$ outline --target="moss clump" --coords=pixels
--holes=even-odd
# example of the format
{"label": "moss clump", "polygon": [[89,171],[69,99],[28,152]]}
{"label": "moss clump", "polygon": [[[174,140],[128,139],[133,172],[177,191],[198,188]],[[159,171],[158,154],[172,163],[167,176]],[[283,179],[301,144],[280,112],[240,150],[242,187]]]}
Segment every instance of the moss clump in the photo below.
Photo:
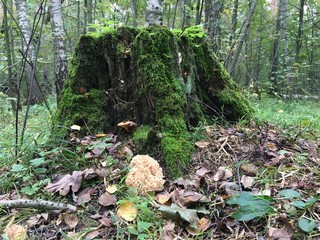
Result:
{"label": "moss clump", "polygon": [[149,130],[150,132],[151,128],[152,127],[143,125],[138,128],[137,129],[133,134],[132,140],[136,143],[137,143],[138,146],[143,146],[143,144],[147,141]]}
{"label": "moss clump", "polygon": [[190,162],[190,158],[194,150],[193,144],[191,142],[188,135],[184,136],[182,135],[177,137],[175,134],[165,133],[161,142],[161,146],[163,151],[163,158],[168,160],[164,163],[166,163],[166,168],[168,172],[169,172],[171,176],[179,176],[183,173],[185,173],[188,168]]}
{"label": "moss clump", "polygon": [[190,28],[174,33],[163,27],[154,26],[142,29],[125,27],[99,34],[81,37],[73,59],[68,79],[65,84],[59,103],[54,125],[59,136],[66,136],[67,130],[57,129],[59,124],[69,127],[74,124],[81,125],[83,134],[89,131],[93,133],[101,131],[117,131],[117,123],[128,120],[136,122],[140,127],[133,135],[133,139],[137,144],[139,153],[150,154],[163,161],[171,177],[179,177],[189,165],[194,146],[190,140],[189,131],[195,127],[201,122],[205,122],[213,116],[224,117],[228,120],[235,120],[250,114],[251,109],[224,68],[211,51],[205,41],[205,34],[197,27]]}
{"label": "moss clump", "polygon": [[74,124],[79,125],[82,127],[80,134],[89,134],[92,128],[96,132],[105,130],[106,115],[104,111],[101,111],[104,107],[106,100],[105,93],[101,90],[95,89],[91,89],[88,93],[82,94],[77,94],[73,92],[71,88],[66,88],[63,92],[62,96],[60,100],[60,104],[54,118],[54,128],[53,132],[55,136],[59,138],[63,138],[67,135],[68,131],[68,127]]}
{"label": "moss clump", "polygon": [[171,177],[177,177],[183,173],[182,169],[174,168],[171,166],[176,166],[181,163],[188,167],[190,160],[191,152],[184,150],[190,149],[193,144],[187,140],[188,133],[184,113],[185,107],[187,103],[185,92],[185,85],[176,66],[178,50],[174,35],[168,29],[161,27],[152,27],[144,30],[137,36],[134,50],[134,56],[136,59],[140,78],[143,83],[140,83],[145,86],[145,92],[141,92],[141,98],[147,98],[150,96],[158,96],[150,100],[150,108],[155,110],[156,122],[163,136],[161,143],[164,161]]}

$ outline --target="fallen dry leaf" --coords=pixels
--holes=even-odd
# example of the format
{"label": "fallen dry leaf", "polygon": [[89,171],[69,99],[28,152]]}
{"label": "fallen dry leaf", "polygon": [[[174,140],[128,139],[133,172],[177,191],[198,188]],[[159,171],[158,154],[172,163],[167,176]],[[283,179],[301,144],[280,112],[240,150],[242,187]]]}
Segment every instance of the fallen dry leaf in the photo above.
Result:
{"label": "fallen dry leaf", "polygon": [[251,163],[247,163],[249,164],[243,164],[242,163],[241,168],[245,173],[246,175],[251,176],[256,176],[256,174],[259,169],[258,167]]}
{"label": "fallen dry leaf", "polygon": [[228,195],[228,196],[232,196],[235,195],[240,194],[240,189],[239,185],[235,182],[225,182],[225,183],[221,185],[221,187],[225,187],[225,190]]}
{"label": "fallen dry leaf", "polygon": [[219,167],[217,172],[213,177],[213,179],[214,181],[225,180],[232,177],[233,175],[231,170],[225,167]]}
{"label": "fallen dry leaf", "polygon": [[198,228],[203,232],[207,230],[211,223],[210,219],[204,217],[202,218],[198,221]]}
{"label": "fallen dry leaf", "polygon": [[287,218],[285,214],[281,214],[283,215],[280,215],[280,219],[284,225],[284,227],[280,229],[271,227],[268,229],[267,233],[270,239],[279,240],[290,240],[294,233],[294,229],[291,224]]}
{"label": "fallen dry leaf", "polygon": [[129,201],[125,201],[124,203],[120,204],[118,209],[117,214],[118,215],[122,218],[127,221],[132,221],[136,218],[138,210],[135,204]]}
{"label": "fallen dry leaf", "polygon": [[91,187],[87,187],[85,188],[79,192],[76,196],[75,201],[77,205],[81,205],[87,203],[91,201],[91,195],[95,190],[96,189]]}
{"label": "fallen dry leaf", "polygon": [[50,192],[55,193],[59,191],[59,194],[63,196],[68,194],[71,186],[72,192],[76,192],[80,189],[82,181],[82,177],[83,173],[82,171],[75,171],[71,174],[73,175],[68,174],[62,177],[61,179],[54,183],[49,183],[45,188],[46,191]]}
{"label": "fallen dry leaf", "polygon": [[5,231],[7,235],[9,240],[23,240],[27,239],[27,233],[26,229],[22,226],[17,224],[13,224],[5,229]]}
{"label": "fallen dry leaf", "polygon": [[244,188],[251,188],[254,182],[254,177],[250,177],[245,175],[242,175],[241,180],[242,185],[243,183]]}
{"label": "fallen dry leaf", "polygon": [[168,202],[171,197],[171,195],[167,192],[163,192],[156,194],[156,196],[155,197],[157,201],[161,204],[166,204],[164,203]]}
{"label": "fallen dry leaf", "polygon": [[110,185],[106,187],[106,191],[111,194],[115,193],[118,189],[116,185]]}
{"label": "fallen dry leaf", "polygon": [[101,205],[106,206],[115,205],[117,200],[116,196],[114,195],[112,195],[107,192],[103,193],[99,198],[98,201]]}
{"label": "fallen dry leaf", "polygon": [[196,171],[195,174],[196,175],[200,177],[204,177],[206,174],[210,172],[210,170],[206,169],[208,168],[202,167]]}
{"label": "fallen dry leaf", "polygon": [[76,214],[65,212],[67,213],[64,213],[63,217],[65,222],[69,228],[70,229],[74,229],[77,225],[79,221],[77,216]]}
{"label": "fallen dry leaf", "polygon": [[199,235],[200,233],[199,229],[191,227],[192,226],[187,226],[186,229],[189,234],[193,236]]}
{"label": "fallen dry leaf", "polygon": [[105,217],[103,216],[100,220],[99,218],[100,223],[107,227],[110,227],[112,224],[112,219],[109,217]]}
{"label": "fallen dry leaf", "polygon": [[86,238],[84,239],[92,240],[90,239],[95,239],[105,230],[103,229],[98,229],[100,230],[95,230],[88,233],[84,236]]}
{"label": "fallen dry leaf", "polygon": [[177,202],[178,205],[182,207],[186,207],[193,203],[199,202],[201,200],[199,199],[205,198],[205,196],[199,193],[195,192],[188,188],[187,189],[179,191],[179,196],[176,202]]}
{"label": "fallen dry leaf", "polygon": [[201,149],[207,147],[210,143],[211,142],[203,141],[198,141],[194,143],[196,144],[195,145],[199,148]]}
{"label": "fallen dry leaf", "polygon": [[267,145],[268,149],[272,151],[277,151],[278,149],[275,144],[276,143],[270,142],[268,142]]}
{"label": "fallen dry leaf", "polygon": [[173,183],[184,187],[185,188],[189,185],[190,181],[188,180],[186,180],[181,177],[175,180],[174,181]]}
{"label": "fallen dry leaf", "polygon": [[43,214],[32,215],[30,216],[26,222],[26,223],[28,227],[29,228],[36,225],[40,224],[46,220],[48,219],[48,214],[46,213],[41,213]]}
{"label": "fallen dry leaf", "polygon": [[163,228],[160,239],[167,240],[173,240],[175,237],[174,231],[175,225],[173,221],[172,220],[168,220],[170,221],[167,221],[163,227]]}

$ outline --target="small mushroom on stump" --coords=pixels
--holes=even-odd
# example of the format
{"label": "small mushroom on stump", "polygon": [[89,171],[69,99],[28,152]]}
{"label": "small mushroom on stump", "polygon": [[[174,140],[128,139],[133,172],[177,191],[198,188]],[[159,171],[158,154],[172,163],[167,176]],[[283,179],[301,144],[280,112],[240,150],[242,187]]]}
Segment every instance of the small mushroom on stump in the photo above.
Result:
{"label": "small mushroom on stump", "polygon": [[131,121],[127,121],[125,122],[121,122],[116,125],[119,127],[124,128],[127,132],[131,133],[137,128],[137,124],[135,122]]}

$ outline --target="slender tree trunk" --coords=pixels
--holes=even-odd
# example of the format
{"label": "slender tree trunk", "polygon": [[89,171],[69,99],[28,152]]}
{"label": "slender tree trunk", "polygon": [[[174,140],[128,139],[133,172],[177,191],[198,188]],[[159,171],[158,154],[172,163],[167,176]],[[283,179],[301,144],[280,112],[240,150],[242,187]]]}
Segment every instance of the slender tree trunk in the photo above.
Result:
{"label": "slender tree trunk", "polygon": [[200,12],[201,8],[202,0],[197,0],[196,9],[196,17],[195,24],[198,25],[199,25],[201,21],[201,17]]}
{"label": "slender tree trunk", "polygon": [[133,21],[133,27],[137,27],[137,0],[131,0],[131,6]]}
{"label": "slender tree trunk", "polygon": [[79,40],[80,36],[80,26],[81,28],[80,21],[81,23],[80,14],[80,1],[78,1],[77,4],[77,41]]}
{"label": "slender tree trunk", "polygon": [[84,4],[83,15],[83,34],[86,34],[87,33],[88,17],[88,0],[84,0]]}
{"label": "slender tree trunk", "polygon": [[299,17],[298,24],[298,28],[296,40],[295,53],[295,62],[299,62],[299,57],[300,51],[302,44],[302,32],[303,22],[304,12],[305,0],[300,0]]}
{"label": "slender tree trunk", "polygon": [[232,24],[232,32],[230,38],[230,47],[232,44],[233,38],[235,35],[237,27],[238,13],[239,0],[234,0],[233,8],[232,21],[231,26]]}
{"label": "slender tree trunk", "polygon": [[61,93],[64,81],[67,75],[67,58],[65,38],[65,34],[63,25],[63,21],[61,9],[61,0],[50,0],[50,8],[51,22],[54,40],[54,45],[55,67],[55,75],[56,93],[59,98],[60,93]]}
{"label": "slender tree trunk", "polygon": [[281,48],[281,44],[283,41],[284,45],[284,50],[283,48],[284,56],[284,62],[282,71],[286,73],[286,68],[288,64],[289,59],[288,52],[288,39],[287,18],[288,14],[287,7],[287,0],[280,0],[279,2],[277,19],[275,32],[275,36],[273,44],[273,48],[271,64],[271,72],[270,79],[272,84],[272,88],[268,90],[270,94],[278,93],[280,90],[279,81],[279,77]]}
{"label": "slender tree trunk", "polygon": [[[4,16],[3,23],[5,38],[6,49],[7,61],[8,81],[8,94],[10,97],[14,97],[15,95],[15,90],[13,78],[12,63],[12,58],[11,54],[12,52],[11,47],[9,26],[8,21],[9,23],[8,16],[8,1],[4,0],[3,5],[3,12]],[[10,101],[13,111],[16,111],[17,109],[15,101]],[[12,35],[11,38],[13,37]]]}
{"label": "slender tree trunk", "polygon": [[224,5],[223,6],[224,2],[223,0],[211,0],[211,2],[210,3],[206,3],[206,15],[209,14],[206,18],[207,19],[208,33],[211,43],[213,51],[218,54],[221,44],[221,38],[220,34],[221,30],[220,24],[221,26],[220,20],[221,22],[221,15],[223,11]]}
{"label": "slender tree trunk", "polygon": [[147,0],[146,15],[146,24],[147,26],[152,25],[162,25],[163,21],[163,0]]}
{"label": "slender tree trunk", "polygon": [[167,16],[167,27],[170,28],[170,23],[171,9],[171,4],[170,3],[166,4],[168,5]]}
{"label": "slender tree trunk", "polygon": [[241,32],[240,37],[237,44],[233,58],[230,65],[228,67],[229,73],[232,74],[236,68],[239,58],[243,44],[248,34],[249,29],[252,18],[257,4],[257,0],[253,0],[245,21],[243,28]]}
{"label": "slender tree trunk", "polygon": [[41,102],[43,99],[41,91],[38,85],[35,80],[33,72],[33,68],[35,57],[35,49],[32,40],[31,30],[30,27],[30,23],[28,19],[27,6],[26,0],[15,0],[17,12],[19,27],[21,31],[22,35],[22,45],[23,53],[24,57],[28,59],[27,63],[25,65],[25,74],[27,81],[28,88],[28,92],[31,105]]}
{"label": "slender tree trunk", "polygon": [[191,24],[191,19],[192,5],[191,0],[184,0],[183,2],[183,6],[182,21],[181,28],[184,29],[185,27],[189,27]]}
{"label": "slender tree trunk", "polygon": [[172,23],[172,27],[170,28],[174,29],[175,25],[177,11],[179,0],[176,0],[176,2],[174,10],[174,14]]}

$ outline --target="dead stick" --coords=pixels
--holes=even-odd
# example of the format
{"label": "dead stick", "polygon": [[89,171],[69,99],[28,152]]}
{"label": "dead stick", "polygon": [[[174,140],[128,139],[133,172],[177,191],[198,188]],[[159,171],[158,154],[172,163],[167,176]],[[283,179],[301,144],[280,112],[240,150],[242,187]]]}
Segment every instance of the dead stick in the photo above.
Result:
{"label": "dead stick", "polygon": [[73,212],[77,210],[78,209],[74,206],[69,204],[58,203],[39,199],[35,200],[24,199],[21,199],[17,200],[0,200],[0,206],[4,207],[13,208],[37,208],[53,210],[63,210],[68,209]]}

